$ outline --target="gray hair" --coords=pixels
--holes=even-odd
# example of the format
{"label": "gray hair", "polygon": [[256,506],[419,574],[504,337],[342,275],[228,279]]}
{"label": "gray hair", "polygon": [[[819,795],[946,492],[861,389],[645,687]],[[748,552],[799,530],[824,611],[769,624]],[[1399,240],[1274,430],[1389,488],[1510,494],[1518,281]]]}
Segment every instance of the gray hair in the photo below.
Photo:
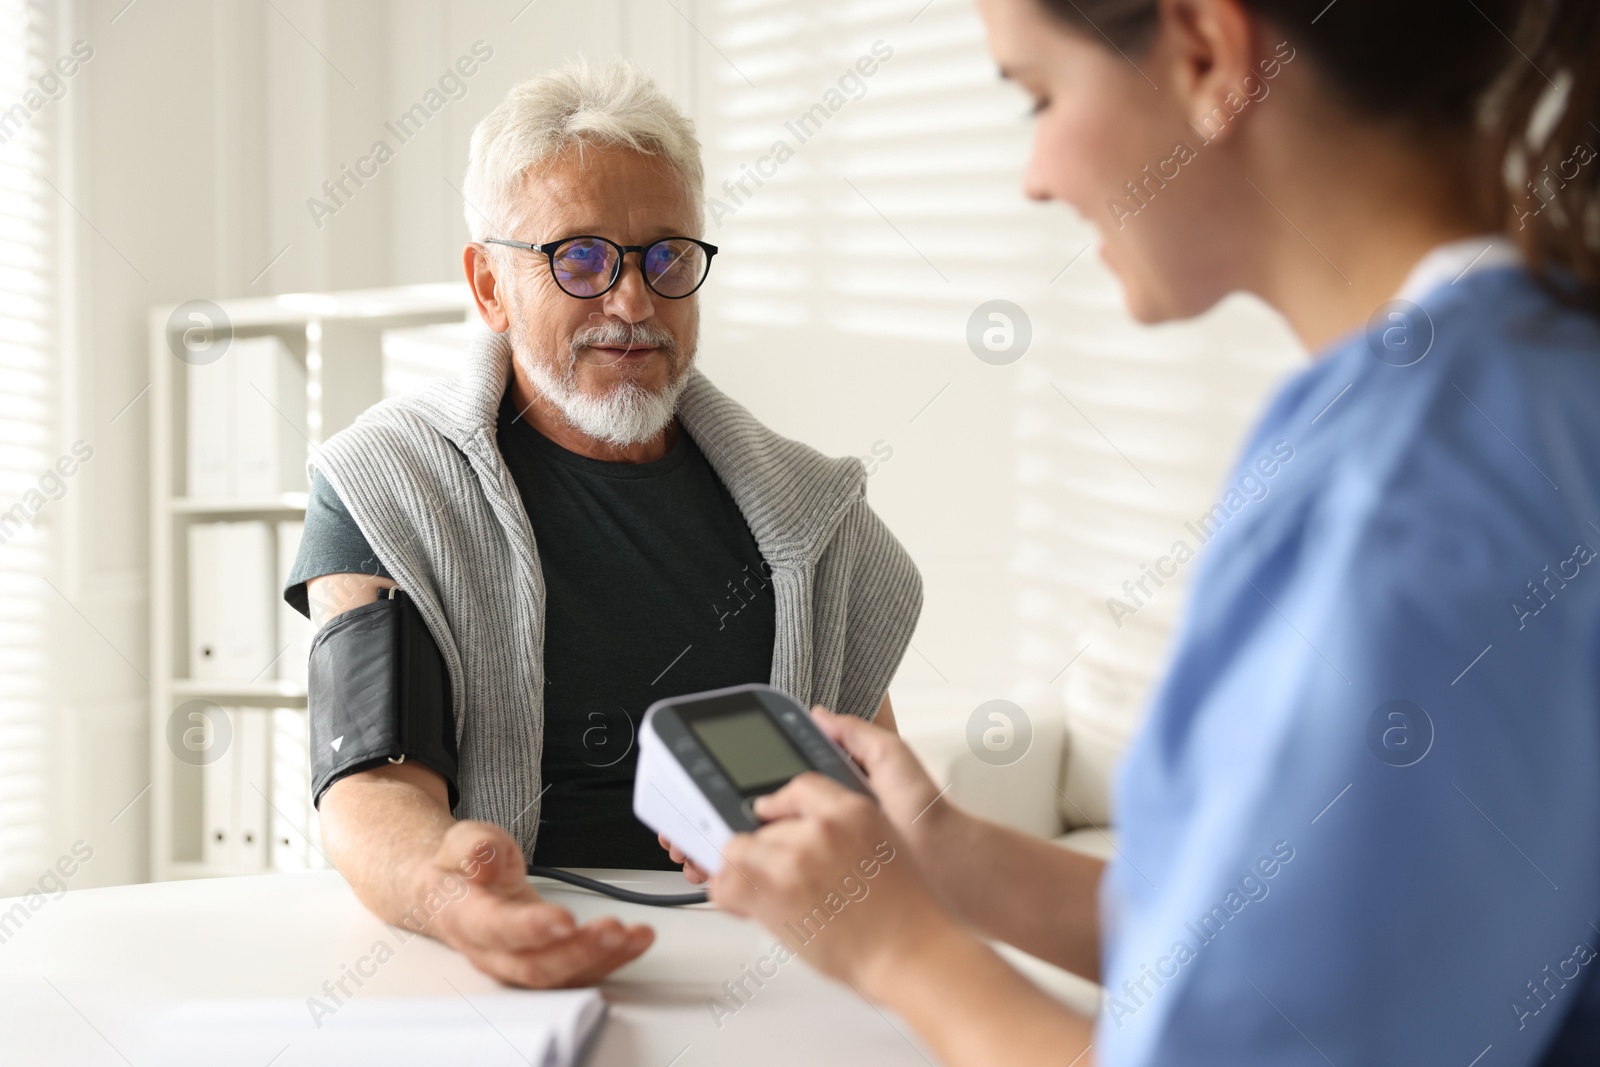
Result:
{"label": "gray hair", "polygon": [[506,235],[517,220],[519,200],[530,172],[551,162],[569,148],[587,145],[627,148],[662,159],[683,177],[699,225],[703,225],[703,168],[693,123],[644,71],[623,60],[596,67],[581,59],[514,85],[503,101],[477,124],[471,136],[469,163],[464,180],[466,222],[473,240]]}

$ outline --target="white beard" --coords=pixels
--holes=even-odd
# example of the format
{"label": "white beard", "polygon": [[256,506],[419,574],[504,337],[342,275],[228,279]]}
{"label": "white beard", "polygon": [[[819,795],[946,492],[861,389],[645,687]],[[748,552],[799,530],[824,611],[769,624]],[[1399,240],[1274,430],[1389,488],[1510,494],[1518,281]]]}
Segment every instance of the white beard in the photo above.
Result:
{"label": "white beard", "polygon": [[688,383],[688,373],[680,374],[659,391],[652,391],[632,381],[624,381],[601,396],[595,396],[582,392],[577,385],[573,365],[569,364],[566,373],[558,377],[546,362],[527,360],[524,365],[530,379],[541,395],[555,405],[572,427],[588,437],[620,447],[627,447],[654,439],[665,429],[675,415],[677,403]]}
{"label": "white beard", "polygon": [[[648,442],[660,435],[674,417],[678,401],[686,387],[695,353],[693,339],[681,352],[674,338],[659,328],[614,322],[578,331],[572,339],[565,360],[539,358],[526,343],[515,346],[516,358],[539,393],[556,407],[571,426],[585,436],[620,448]],[[655,392],[627,379],[598,397],[584,392],[579,388],[576,372],[579,351],[592,344],[657,347],[672,364],[672,376],[667,385]]]}

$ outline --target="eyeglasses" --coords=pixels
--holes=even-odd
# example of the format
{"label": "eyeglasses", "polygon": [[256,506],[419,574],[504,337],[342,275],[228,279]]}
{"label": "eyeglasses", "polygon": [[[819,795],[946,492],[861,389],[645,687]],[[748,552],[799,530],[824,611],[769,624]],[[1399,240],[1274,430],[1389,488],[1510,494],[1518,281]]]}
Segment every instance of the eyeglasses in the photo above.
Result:
{"label": "eyeglasses", "polygon": [[668,299],[681,299],[692,295],[703,283],[709,272],[711,258],[718,252],[717,246],[689,237],[666,237],[645,245],[623,246],[600,236],[579,235],[548,243],[536,244],[504,239],[486,238],[483,243],[496,244],[541,253],[548,258],[553,278],[563,291],[574,297],[585,299],[599,297],[614,288],[620,279],[624,255],[639,253],[643,280],[654,293]]}

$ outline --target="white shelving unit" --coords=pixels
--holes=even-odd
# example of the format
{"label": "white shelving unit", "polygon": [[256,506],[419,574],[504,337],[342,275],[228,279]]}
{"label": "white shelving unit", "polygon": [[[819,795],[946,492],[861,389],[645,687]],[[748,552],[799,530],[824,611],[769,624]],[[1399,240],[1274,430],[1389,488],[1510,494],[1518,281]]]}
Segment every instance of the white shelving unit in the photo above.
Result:
{"label": "white shelving unit", "polygon": [[[148,325],[152,404],[151,441],[151,681],[150,730],[153,812],[151,842],[151,876],[158,880],[257,872],[210,865],[202,861],[202,769],[176,757],[168,743],[168,722],[177,707],[190,700],[205,700],[222,707],[305,708],[305,688],[285,681],[213,682],[189,678],[188,526],[195,523],[253,520],[303,520],[307,499],[305,491],[252,499],[199,499],[188,495],[187,364],[176,355],[167,335],[177,304],[151,308]],[[382,336],[385,331],[465,320],[473,306],[465,283],[216,301],[235,339],[274,335],[306,366],[308,447],[338,432],[384,395]]]}

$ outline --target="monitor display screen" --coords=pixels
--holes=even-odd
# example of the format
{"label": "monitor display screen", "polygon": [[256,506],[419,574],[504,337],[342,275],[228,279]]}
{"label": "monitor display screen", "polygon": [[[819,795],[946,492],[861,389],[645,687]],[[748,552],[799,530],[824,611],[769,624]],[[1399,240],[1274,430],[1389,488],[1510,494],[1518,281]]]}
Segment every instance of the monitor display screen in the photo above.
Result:
{"label": "monitor display screen", "polygon": [[691,720],[688,724],[701,742],[741,791],[786,780],[809,769],[797,750],[767,714],[759,709]]}

